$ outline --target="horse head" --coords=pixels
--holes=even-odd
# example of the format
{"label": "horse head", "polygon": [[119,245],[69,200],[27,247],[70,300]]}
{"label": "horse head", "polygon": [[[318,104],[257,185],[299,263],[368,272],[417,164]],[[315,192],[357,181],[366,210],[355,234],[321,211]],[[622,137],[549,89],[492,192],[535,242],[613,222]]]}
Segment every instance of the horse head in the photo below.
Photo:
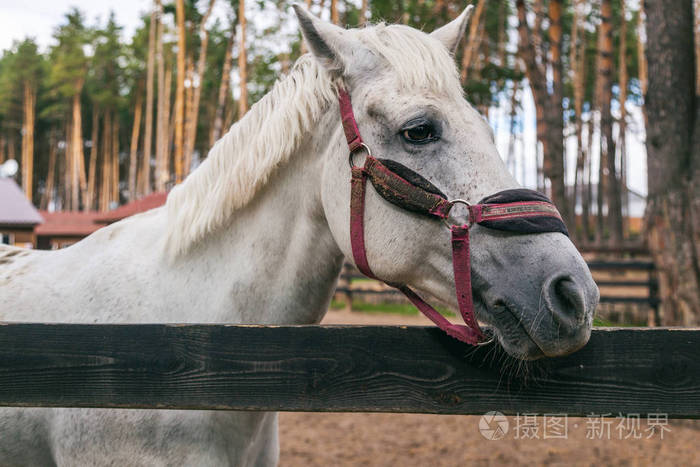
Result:
{"label": "horse head", "polygon": [[[349,31],[315,18],[300,6],[294,7],[310,51],[338,87],[352,96],[352,111],[365,144],[375,157],[391,159],[410,174],[417,174],[450,199],[462,199],[473,204],[490,194],[519,187],[498,154],[491,129],[485,119],[465,100],[453,57],[467,24],[470,7],[454,20],[430,34],[402,25],[378,25]],[[471,277],[475,313],[478,320],[492,325],[500,345],[512,356],[523,359],[565,355],[579,349],[588,341],[599,293],[584,260],[564,232],[514,233],[476,225],[471,227]],[[367,189],[364,211],[365,254],[375,276],[390,284],[406,284],[453,306],[458,307],[449,232],[443,222],[404,209],[388,201],[374,189]],[[359,151],[348,164],[348,150],[338,117],[338,129],[323,162],[321,195],[323,210],[334,239],[346,257],[353,258],[349,227],[351,165],[361,165],[364,151]],[[455,206],[451,216],[467,215]]]}

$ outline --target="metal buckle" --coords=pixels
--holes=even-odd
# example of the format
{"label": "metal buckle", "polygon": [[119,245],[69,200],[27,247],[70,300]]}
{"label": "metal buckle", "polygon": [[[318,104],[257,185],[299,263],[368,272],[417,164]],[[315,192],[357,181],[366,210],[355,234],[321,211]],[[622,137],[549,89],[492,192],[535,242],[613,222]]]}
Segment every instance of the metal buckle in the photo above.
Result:
{"label": "metal buckle", "polygon": [[452,207],[456,204],[460,204],[464,205],[467,209],[467,219],[466,224],[467,228],[471,227],[471,214],[470,207],[471,207],[470,203],[463,199],[456,199],[449,201],[450,205],[450,211],[448,211],[448,217],[442,220],[448,228],[454,225],[449,222],[449,212],[451,212]]}
{"label": "metal buckle", "polygon": [[372,154],[370,148],[364,143],[360,143],[360,145],[354,150],[349,152],[349,164],[351,168],[360,167],[355,165],[354,166],[353,156],[359,151],[363,149],[367,152],[367,156],[372,157]]}

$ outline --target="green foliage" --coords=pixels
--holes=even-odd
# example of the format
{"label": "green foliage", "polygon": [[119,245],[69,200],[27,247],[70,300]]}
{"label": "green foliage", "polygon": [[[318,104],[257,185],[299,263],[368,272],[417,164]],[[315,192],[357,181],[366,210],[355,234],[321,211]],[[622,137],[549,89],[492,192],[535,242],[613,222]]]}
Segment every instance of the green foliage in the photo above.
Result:
{"label": "green foliage", "polygon": [[27,38],[20,42],[15,42],[12,48],[4,53],[0,61],[0,118],[4,119],[16,117],[21,113],[21,105],[23,97],[23,86],[27,82],[35,92],[39,91],[46,72],[46,64],[43,56],[39,52],[35,39]]}
{"label": "green foliage", "polygon": [[124,66],[125,62],[125,51],[120,38],[122,27],[116,24],[114,14],[112,11],[104,28],[97,28],[92,31],[92,44],[94,48],[94,55],[90,64],[88,90],[90,97],[94,104],[103,109],[113,109],[119,106],[122,94],[126,94]]}
{"label": "green foliage", "polygon": [[[0,130],[18,140],[22,116],[22,83],[29,80],[37,89],[37,123],[36,132],[38,165],[44,164],[49,131],[63,131],[73,95],[81,93],[84,131],[89,128],[94,110],[112,110],[120,117],[123,136],[131,126],[136,94],[144,95],[150,23],[150,11],[142,16],[139,26],[130,37],[125,37],[113,14],[99,24],[87,25],[83,14],[74,7],[63,17],[53,35],[53,45],[42,54],[34,40],[26,38],[0,54]],[[510,0],[486,0],[482,17],[483,30],[477,32],[480,42],[463,86],[469,100],[481,108],[497,105],[509,98],[513,83],[524,80],[517,63],[517,36],[514,3]],[[270,90],[276,80],[302,53],[301,39],[291,7],[292,0],[255,0],[247,2],[248,30],[247,40],[249,97],[252,104]],[[208,149],[210,132],[222,79],[224,57],[237,23],[239,0],[219,0],[215,11],[227,10],[226,18],[213,18],[209,23],[209,44],[204,75],[200,79],[202,90],[198,122],[196,148],[204,154]],[[370,22],[404,23],[430,32],[457,16],[466,5],[462,2],[427,0],[369,0]],[[597,3],[586,2],[579,36],[586,48],[584,110],[590,109],[594,100],[599,13]],[[185,0],[186,51],[190,62],[196,64],[201,43],[199,28],[210,0]],[[628,67],[630,99],[641,100],[637,76],[637,4],[628,1],[626,61]],[[176,79],[175,58],[177,37],[174,2],[164,2],[162,19],[164,27],[163,58],[172,75],[174,88]],[[570,100],[573,96],[569,60],[573,19],[573,0],[566,0],[562,20],[562,56],[566,97]],[[618,79],[620,34],[622,21],[619,2],[613,2],[613,36],[615,51],[615,79]],[[360,23],[359,2],[339,2],[341,22],[352,27]],[[230,119],[234,96],[238,94],[234,78],[227,97],[224,115]],[[457,67],[461,68],[466,38],[456,52]],[[232,73],[237,74],[238,39],[234,47]],[[545,18],[543,36],[543,51],[548,45],[547,22]],[[573,104],[569,104],[564,117],[571,118]],[[318,1],[311,10],[318,15]],[[156,73],[155,90],[160,86]]]}
{"label": "green foliage", "polygon": [[58,42],[51,50],[49,57],[51,65],[48,78],[49,86],[56,95],[65,98],[70,98],[81,91],[88,66],[89,57],[85,54],[85,47],[89,41],[91,32],[85,25],[82,13],[76,9],[72,9],[65,17],[66,23],[58,27],[53,37]]}

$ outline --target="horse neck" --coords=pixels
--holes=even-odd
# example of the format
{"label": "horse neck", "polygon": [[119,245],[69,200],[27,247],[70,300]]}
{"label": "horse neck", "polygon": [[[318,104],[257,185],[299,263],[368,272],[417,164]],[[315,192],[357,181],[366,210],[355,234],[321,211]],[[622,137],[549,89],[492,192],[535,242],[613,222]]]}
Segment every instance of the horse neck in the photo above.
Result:
{"label": "horse neck", "polygon": [[342,264],[343,256],[331,234],[322,207],[320,189],[324,157],[329,157],[328,142],[340,136],[337,108],[331,106],[313,131],[305,135],[296,153],[272,174],[265,186],[249,204],[235,212],[233,218],[226,227],[210,234],[194,249],[178,260],[196,264],[207,258],[203,267],[207,270],[218,270],[218,278],[223,278],[222,290],[229,294],[231,308],[224,308],[214,320],[267,324],[280,323],[309,323],[318,322],[327,308]]}

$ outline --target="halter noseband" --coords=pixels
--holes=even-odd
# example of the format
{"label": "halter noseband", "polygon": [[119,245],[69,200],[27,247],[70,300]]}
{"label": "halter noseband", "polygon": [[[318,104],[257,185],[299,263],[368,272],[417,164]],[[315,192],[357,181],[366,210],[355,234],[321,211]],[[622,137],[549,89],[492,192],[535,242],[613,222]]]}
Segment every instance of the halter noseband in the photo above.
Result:
{"label": "halter noseband", "polygon": [[[466,326],[451,323],[410,288],[402,284],[388,284],[398,289],[427,317],[450,336],[468,344],[481,345],[491,342],[494,336],[486,336],[479,326],[475,316],[472,297],[469,239],[469,229],[474,223],[495,229],[523,233],[560,232],[569,235],[555,206],[544,196],[534,191],[525,189],[505,190],[492,195],[473,205],[462,199],[449,200],[438,188],[417,173],[395,161],[374,158],[368,146],[363,142],[355,119],[349,94],[343,88],[339,88],[339,107],[344,131],[350,151],[349,160],[352,171],[351,188],[350,233],[353,258],[358,269],[366,276],[379,280],[372,271],[367,260],[364,233],[364,207],[367,178],[371,181],[376,190],[384,199],[406,210],[445,221],[450,228],[451,236],[453,268],[459,309]],[[455,225],[447,223],[450,211],[457,204],[466,205],[469,217],[465,224]],[[364,166],[354,166],[353,155],[363,149],[366,153]]]}

